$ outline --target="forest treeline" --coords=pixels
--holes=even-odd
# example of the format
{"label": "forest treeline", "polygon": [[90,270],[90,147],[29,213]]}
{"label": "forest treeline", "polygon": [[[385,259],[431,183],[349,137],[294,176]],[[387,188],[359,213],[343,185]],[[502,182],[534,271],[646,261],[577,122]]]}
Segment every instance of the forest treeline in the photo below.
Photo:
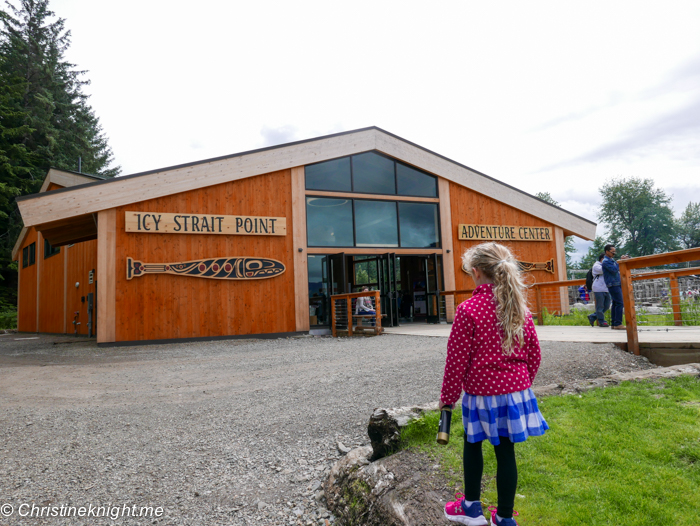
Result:
{"label": "forest treeline", "polygon": [[112,177],[120,172],[119,166],[113,166],[113,154],[106,137],[84,91],[84,87],[89,84],[85,73],[66,60],[65,54],[70,45],[71,32],[65,28],[65,21],[51,12],[48,0],[17,0],[0,7],[0,312],[16,304],[17,278],[17,265],[11,261],[11,252],[23,224],[15,201],[15,197],[38,192],[49,167],[78,172],[80,159],[83,173]]}

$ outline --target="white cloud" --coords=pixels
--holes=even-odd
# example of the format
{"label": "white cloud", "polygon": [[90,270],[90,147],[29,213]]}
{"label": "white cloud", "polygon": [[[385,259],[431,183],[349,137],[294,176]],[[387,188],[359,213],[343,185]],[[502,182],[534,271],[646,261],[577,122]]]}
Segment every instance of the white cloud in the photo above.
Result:
{"label": "white cloud", "polygon": [[52,0],[51,8],[66,21],[73,43],[66,58],[89,72],[91,101],[125,174],[204,159],[345,130],[375,125],[527,192],[549,191],[565,208],[595,222],[599,188],[614,177],[652,177],[658,186],[674,194],[676,212],[690,200],[699,201],[700,152],[697,148],[700,76],[700,3],[691,0],[654,3],[593,1],[583,4],[550,1],[482,3],[450,1],[430,5],[413,1],[330,3],[318,0],[299,3],[210,1],[195,7],[180,0],[123,0],[117,4],[84,0]]}

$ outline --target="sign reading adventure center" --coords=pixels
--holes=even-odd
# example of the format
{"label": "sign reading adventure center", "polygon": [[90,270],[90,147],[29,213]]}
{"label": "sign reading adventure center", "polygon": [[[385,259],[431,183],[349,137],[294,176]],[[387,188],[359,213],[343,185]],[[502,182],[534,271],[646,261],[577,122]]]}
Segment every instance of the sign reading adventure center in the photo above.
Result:
{"label": "sign reading adventure center", "polygon": [[491,225],[463,224],[459,224],[459,240],[487,240],[510,241],[553,241],[551,227],[523,226]]}
{"label": "sign reading adventure center", "polygon": [[227,215],[158,213],[146,212],[134,212],[126,211],[125,216],[125,232],[152,233],[218,234],[235,235],[259,235],[286,236],[286,217],[235,216]]}

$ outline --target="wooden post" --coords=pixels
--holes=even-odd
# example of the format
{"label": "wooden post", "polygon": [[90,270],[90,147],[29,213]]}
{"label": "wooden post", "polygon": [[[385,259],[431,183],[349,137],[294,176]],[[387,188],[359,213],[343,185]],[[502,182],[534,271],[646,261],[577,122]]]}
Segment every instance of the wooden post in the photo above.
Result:
{"label": "wooden post", "polygon": [[41,279],[43,271],[44,250],[43,237],[41,233],[37,231],[37,237],[35,254],[37,283],[36,288],[36,309],[35,332],[41,332],[40,316],[41,306],[40,300],[41,290]]}
{"label": "wooden post", "polygon": [[623,297],[627,336],[627,350],[636,355],[640,354],[635,306],[633,285],[631,277],[631,270],[624,264],[624,260],[618,261],[620,269],[622,297]]}
{"label": "wooden post", "polygon": [[[450,191],[450,181],[438,176],[438,191],[440,200],[439,205],[441,229],[440,228],[441,236],[443,275],[444,286],[446,290],[456,290],[455,263],[455,257],[453,245],[453,230]],[[446,315],[448,323],[454,321],[455,299],[453,296],[446,296]]]}
{"label": "wooden post", "polygon": [[331,321],[332,335],[333,337],[337,337],[336,319],[336,303],[335,299],[331,296]]}
{"label": "wooden post", "polygon": [[671,300],[674,323],[675,326],[683,326],[680,302],[680,296],[677,276],[673,272],[670,277]]}
{"label": "wooden post", "polygon": [[306,218],[305,183],[304,166],[291,169],[292,222],[294,271],[295,305],[295,315],[296,331],[310,331],[308,277],[308,261],[306,231]]}
{"label": "wooden post", "polygon": [[539,286],[535,286],[536,298],[536,302],[537,324],[542,326],[544,325],[543,316],[543,308],[542,301],[541,290]]}
{"label": "wooden post", "polygon": [[[567,274],[565,245],[566,241],[562,227],[555,226],[554,230],[556,257],[556,262],[555,267],[557,275],[559,281],[566,281],[568,278]],[[566,315],[570,314],[568,294],[568,289],[565,287],[558,287],[559,295],[560,309],[561,315]]]}
{"label": "wooden post", "polygon": [[98,316],[100,321],[97,325],[97,343],[116,342],[116,336],[116,241],[117,235],[116,226],[117,222],[116,209],[111,209],[98,212],[97,266],[97,295]]}
{"label": "wooden post", "polygon": [[347,308],[348,333],[348,336],[352,336],[353,332],[352,317],[352,300],[349,296],[346,300]]}
{"label": "wooden post", "polygon": [[374,291],[375,303],[375,333],[379,335],[382,331],[381,320],[381,312],[380,291]]}

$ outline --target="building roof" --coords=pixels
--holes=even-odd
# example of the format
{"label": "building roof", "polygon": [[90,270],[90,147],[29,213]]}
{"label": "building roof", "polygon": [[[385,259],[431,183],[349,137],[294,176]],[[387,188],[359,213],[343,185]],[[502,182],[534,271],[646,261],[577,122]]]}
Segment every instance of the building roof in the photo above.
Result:
{"label": "building roof", "polygon": [[439,176],[561,227],[567,235],[575,235],[588,240],[595,238],[595,223],[420,146],[376,127],[369,127],[195,162],[89,183],[17,198],[25,226],[35,226],[40,230],[62,227],[72,218],[83,216],[80,220],[86,223],[85,215],[133,203],[227,182],[369,151],[378,151],[433,174]]}
{"label": "building roof", "polygon": [[[53,167],[48,170],[38,194],[30,194],[36,196],[48,192],[48,188],[52,184],[66,188],[74,186],[89,184],[106,179],[101,175],[86,174],[53,168]],[[19,256],[19,250],[23,243],[29,229],[25,221],[25,225],[22,229],[13,248],[12,255],[12,260],[17,260]],[[59,189],[51,191],[53,192]]]}

